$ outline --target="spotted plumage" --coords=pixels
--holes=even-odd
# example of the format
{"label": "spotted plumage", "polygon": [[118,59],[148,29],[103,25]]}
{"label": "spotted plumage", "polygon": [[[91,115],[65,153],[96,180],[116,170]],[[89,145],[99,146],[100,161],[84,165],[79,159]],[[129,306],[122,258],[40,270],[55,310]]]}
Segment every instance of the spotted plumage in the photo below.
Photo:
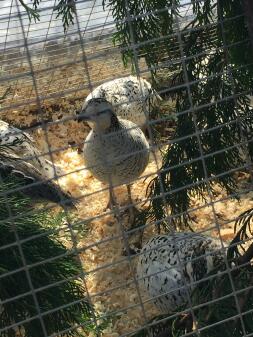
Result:
{"label": "spotted plumage", "polygon": [[105,183],[114,185],[125,184],[129,184],[140,176],[147,166],[149,159],[149,145],[143,133],[140,128],[130,121],[121,119],[116,116],[110,103],[102,98],[95,98],[86,103],[85,107],[78,119],[85,120],[89,123],[92,129],[86,139],[84,145],[83,151],[85,162],[87,167],[97,179]]}
{"label": "spotted plumage", "polygon": [[176,233],[173,235],[162,235],[154,237],[145,244],[138,259],[137,272],[137,277],[141,285],[147,292],[150,298],[154,299],[155,305],[164,313],[168,313],[174,311],[188,300],[186,284],[191,291],[195,286],[193,283],[201,279],[217,265],[223,259],[224,255],[220,241],[216,239],[198,234],[192,233]]}
{"label": "spotted plumage", "polygon": [[102,84],[96,88],[88,95],[84,104],[86,104],[91,98],[104,98],[113,105],[115,113],[118,117],[131,121],[140,127],[144,127],[146,125],[146,121],[153,109],[158,106],[159,103],[162,99],[147,80],[133,76],[128,76],[109,81]]}
{"label": "spotted plumage", "polygon": [[[11,126],[7,123],[0,121],[0,175],[3,176],[9,175],[20,180],[21,192],[33,198],[44,199],[57,203],[72,207],[74,204],[70,195],[62,190],[52,179],[55,177],[55,172],[52,163],[44,158],[40,152],[35,146],[33,139],[27,134],[16,128]],[[61,168],[56,168],[57,172],[62,174]]]}
{"label": "spotted plumage", "polygon": [[16,128],[5,122],[0,120],[0,145],[10,146],[13,152],[17,154],[19,157],[24,159],[35,167],[39,170],[42,170],[47,178],[51,179],[55,177],[55,175],[61,176],[64,172],[59,167],[48,160],[43,155],[36,147],[34,139],[29,135],[25,132],[20,130],[21,129]]}

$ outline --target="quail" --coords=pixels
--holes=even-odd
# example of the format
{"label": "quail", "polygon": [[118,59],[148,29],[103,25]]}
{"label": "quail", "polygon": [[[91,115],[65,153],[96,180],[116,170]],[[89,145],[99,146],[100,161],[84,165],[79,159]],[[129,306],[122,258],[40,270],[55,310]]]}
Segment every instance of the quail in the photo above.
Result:
{"label": "quail", "polygon": [[174,234],[162,235],[156,236],[150,239],[143,247],[138,258],[137,269],[137,278],[144,289],[148,294],[150,298],[154,299],[154,303],[162,313],[170,313],[187,302],[188,298],[187,293],[187,289],[191,291],[197,285],[193,282],[200,280],[223,260],[224,256],[220,240],[190,232],[180,232]]}
{"label": "quail", "polygon": [[145,130],[147,125],[147,121],[150,117],[151,112],[157,107],[162,99],[159,94],[155,91],[147,80],[133,76],[128,76],[126,77],[118,78],[104,83],[95,88],[87,97],[84,106],[91,98],[104,98],[113,105],[115,114],[119,117],[131,121],[140,127]]}
{"label": "quail", "polygon": [[[52,180],[55,178],[54,164],[43,158],[42,154],[36,147],[33,139],[26,133],[14,127],[3,121],[0,121],[0,173],[1,177],[8,175],[19,180],[20,188],[20,192],[33,198],[38,199],[42,199],[70,207],[70,208],[75,207],[75,203],[72,199],[71,195],[67,192],[63,191],[57,183]],[[56,174],[62,174],[63,171],[60,168],[56,168]]]}
{"label": "quail", "polygon": [[34,139],[27,133],[15,127],[4,121],[0,120],[0,145],[4,145],[8,146],[21,157],[31,164],[36,168],[44,173],[47,178],[51,179],[55,177],[55,175],[60,176],[64,173],[62,169],[45,158],[41,152],[36,147]]}
{"label": "quail", "polygon": [[[111,103],[103,98],[94,98],[88,101],[77,118],[80,121],[87,121],[91,128],[91,130],[85,141],[83,149],[83,153],[86,165],[93,175],[100,181],[109,185],[109,194],[110,192],[109,205],[112,207],[116,205],[116,200],[113,191],[113,186],[126,184],[128,191],[128,198],[129,204],[133,206],[131,195],[130,183],[139,177],[145,169],[149,160],[149,145],[144,134],[137,125],[130,121],[118,118]],[[134,207],[130,207],[130,211],[133,216]]]}

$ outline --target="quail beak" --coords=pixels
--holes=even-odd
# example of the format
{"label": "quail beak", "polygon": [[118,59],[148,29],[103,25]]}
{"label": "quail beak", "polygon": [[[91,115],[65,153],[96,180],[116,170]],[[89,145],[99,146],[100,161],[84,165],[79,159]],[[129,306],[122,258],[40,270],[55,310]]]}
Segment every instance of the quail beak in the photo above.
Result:
{"label": "quail beak", "polygon": [[86,121],[90,120],[90,116],[86,115],[85,114],[85,110],[81,110],[83,111],[77,112],[77,115],[75,119],[78,121],[76,122]]}

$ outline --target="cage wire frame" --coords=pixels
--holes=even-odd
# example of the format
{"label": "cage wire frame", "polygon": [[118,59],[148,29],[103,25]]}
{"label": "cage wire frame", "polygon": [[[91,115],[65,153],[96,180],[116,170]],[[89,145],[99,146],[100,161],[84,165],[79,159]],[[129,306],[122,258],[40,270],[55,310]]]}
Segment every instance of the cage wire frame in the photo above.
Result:
{"label": "cage wire frame", "polygon": [[[4,44],[4,54],[8,49],[7,36],[9,32],[10,21],[13,20],[12,9],[16,3],[17,12],[14,16],[20,24],[23,44],[21,46],[24,50],[25,55],[24,57],[29,69],[13,75],[8,73],[0,78],[0,84],[12,81],[16,81],[14,93],[16,89],[19,81],[28,78],[32,79],[32,88],[30,96],[23,100],[0,107],[0,112],[21,108],[26,105],[36,104],[37,108],[39,121],[38,125],[33,126],[28,128],[29,131],[34,131],[39,129],[43,131],[44,139],[48,146],[48,151],[42,152],[42,156],[49,156],[54,165],[54,155],[69,148],[69,146],[63,146],[56,149],[51,149],[50,142],[48,135],[48,128],[53,125],[60,125],[75,118],[74,114],[55,121],[45,122],[42,109],[43,103],[46,99],[59,99],[64,95],[73,95],[77,98],[77,93],[85,89],[91,91],[98,85],[112,79],[121,73],[115,73],[112,77],[100,79],[95,82],[90,75],[90,63],[95,59],[106,57],[109,48],[104,50],[95,49],[94,55],[87,54],[87,45],[90,42],[85,41],[85,33],[87,29],[89,21],[92,17],[92,12],[96,6],[96,1],[93,1],[90,14],[86,23],[85,30],[81,26],[81,10],[76,9],[75,16],[80,54],[79,61],[75,56],[73,61],[68,61],[61,64],[47,66],[43,70],[43,53],[45,49],[45,43],[42,49],[42,53],[39,57],[39,70],[35,70],[33,56],[30,51],[37,42],[30,43],[28,39],[31,25],[31,23],[28,24],[28,30],[24,23],[24,14],[21,10],[20,4],[18,0],[11,0],[10,12],[7,16],[8,21],[7,28],[7,32]],[[141,314],[143,323],[138,329],[121,334],[120,336],[130,336],[138,330],[149,327],[153,324],[149,322],[145,307],[145,303],[153,302],[154,298],[144,299],[136,277],[134,271],[135,269],[133,259],[130,254],[115,261],[99,266],[90,270],[85,270],[85,261],[83,264],[80,254],[92,248],[118,240],[122,240],[124,248],[129,252],[129,246],[128,237],[124,229],[124,225],[121,219],[120,212],[125,209],[129,208],[129,205],[117,207],[111,211],[82,219],[75,220],[74,223],[68,216],[68,211],[64,205],[64,200],[62,200],[63,208],[67,219],[67,223],[59,228],[53,229],[47,232],[57,234],[63,229],[68,230],[71,236],[72,246],[71,250],[65,253],[66,255],[75,253],[78,258],[80,266],[80,274],[76,277],[81,277],[85,287],[88,300],[92,305],[98,297],[106,294],[110,296],[114,290],[123,289],[131,283],[136,289],[137,293],[138,302],[134,304],[130,304],[126,307],[107,313],[103,313],[98,318],[94,310],[93,313],[93,321],[98,328],[98,319],[115,315],[132,309],[136,307],[140,307]],[[9,212],[9,218],[12,222],[17,242],[0,247],[0,251],[16,245],[19,249],[24,267],[19,269],[26,272],[27,277],[30,288],[29,294],[33,296],[34,301],[37,312],[37,316],[28,317],[26,321],[30,321],[37,317],[40,320],[44,336],[49,337],[47,330],[43,318],[49,312],[41,312],[37,298],[37,294],[42,288],[34,289],[29,270],[36,265],[42,265],[61,258],[63,256],[57,256],[40,262],[33,265],[27,265],[25,257],[22,250],[22,244],[40,237],[41,235],[34,236],[24,239],[20,239],[15,227],[15,220],[19,216],[13,216],[7,198],[9,194],[20,191],[23,187],[14,189],[4,193],[6,200],[6,206]],[[96,241],[79,248],[74,230],[76,226],[83,225],[87,220],[91,221],[100,219],[108,215],[114,215],[116,219],[116,226],[119,230],[119,234]],[[86,83],[80,84],[76,89],[75,87],[68,89],[69,80],[66,78],[63,90],[41,94],[38,83],[37,77],[45,72],[51,72],[50,86],[55,79],[55,71],[59,70],[67,66],[72,66],[78,63],[81,64],[84,70],[86,78]],[[132,273],[132,278],[124,283],[117,285],[95,294],[90,293],[86,281],[89,276],[101,270],[105,272],[107,268],[114,267],[120,264],[126,262]],[[224,273],[228,273],[233,291],[237,310],[237,315],[232,318],[239,318],[244,332],[244,336],[248,336],[245,330],[243,319],[245,312],[241,312],[238,300],[238,294],[246,289],[240,290],[236,290],[231,275],[231,270],[226,259],[226,249],[221,234],[221,225],[215,211],[215,203],[224,202],[230,199],[231,195],[214,200],[209,186],[208,191],[208,200],[205,204],[195,207],[190,208],[189,213],[202,208],[211,207],[212,219],[212,227],[197,232],[204,233],[209,230],[216,229],[222,246],[221,251],[223,252],[226,263],[227,269]],[[218,101],[195,107],[192,101],[191,92],[191,85],[195,82],[191,82],[188,78],[185,63],[190,58],[185,56],[182,46],[180,22],[175,16],[176,26],[176,30],[175,35],[178,40],[178,44],[180,51],[180,58],[175,60],[168,60],[158,66],[158,68],[165,64],[168,67],[179,62],[182,64],[185,78],[185,83],[177,85],[173,87],[162,90],[164,92],[169,93],[178,88],[186,87],[190,105],[189,109],[180,112],[182,115],[190,112],[194,116],[202,109],[218,102]],[[219,124],[211,129],[199,130],[195,120],[195,133],[181,138],[173,139],[163,142],[163,146],[168,145],[193,136],[197,136],[200,154],[200,157],[195,159],[196,161],[201,159],[205,175],[205,181],[208,186],[213,177],[208,176],[205,159],[214,154],[204,154],[201,144],[200,135],[221,128],[224,124]],[[132,18],[129,11],[128,0],[125,0],[125,4],[128,11],[128,15],[125,19],[129,24],[131,36],[131,42],[130,47],[134,55],[134,61],[138,78],[144,75],[151,69],[141,66],[137,51],[141,44],[135,43],[132,23]],[[161,117],[156,120],[148,120],[148,130],[150,138],[150,149],[153,153],[156,167],[156,172],[158,175],[162,173],[156,153],[158,146],[154,141],[152,134],[151,126],[159,122],[165,122],[167,117]],[[52,41],[61,39],[65,40],[74,33],[70,31],[66,35],[62,34],[58,34],[53,37],[49,37],[50,26],[53,20],[53,14],[51,14],[44,42]],[[188,309],[194,319],[194,307],[191,302],[190,291],[190,285],[185,281],[184,288],[186,288],[189,305]],[[109,18],[109,10],[103,23],[98,25],[101,30],[98,41],[103,40],[103,32],[106,26],[110,26],[112,22],[106,23]],[[108,190],[108,187],[74,198],[78,201],[90,196],[96,198],[97,193]],[[250,167],[251,164],[249,160],[247,163],[233,170],[221,173],[223,175]],[[13,324],[0,330],[0,334],[3,332],[16,327],[26,322],[14,322]],[[234,89],[233,96],[222,98],[220,102],[233,98],[236,104],[237,99],[242,93],[236,93]],[[1,301],[2,305],[27,295],[27,293]],[[193,332],[185,335],[197,334],[199,337],[202,330],[209,328],[209,326],[199,329],[198,327]],[[238,217],[234,216],[222,223],[222,226],[233,223]],[[120,48],[116,46],[110,49],[109,55],[120,53]],[[143,93],[143,88],[141,88],[145,114],[148,119],[148,111]],[[160,222],[158,220],[147,224],[143,224],[142,230]],[[9,275],[13,274],[18,271],[16,270],[0,275],[0,280]],[[143,174],[137,181],[153,176],[153,173]],[[166,206],[166,194],[161,184],[162,198]],[[141,201],[137,201],[134,203],[138,206],[149,199],[144,196]],[[250,188],[236,193],[237,196],[242,195],[251,190]],[[234,145],[234,147],[247,145],[247,139],[239,144]],[[50,6],[41,9],[41,14],[46,10],[50,9],[53,10],[54,6]],[[172,215],[168,213],[166,217],[167,220],[182,214]],[[232,46],[227,44],[224,36],[224,50]],[[177,255],[180,262],[180,268],[183,272],[183,263],[180,259],[177,250]],[[90,169],[88,167],[77,169],[76,172]],[[28,186],[35,188],[40,183],[34,183]],[[131,234],[136,233],[140,228],[130,230]],[[174,234],[174,230],[170,233],[174,238],[175,246],[177,245]],[[65,331],[59,331],[50,337],[56,336]],[[29,213],[38,212],[35,208],[27,212]],[[47,204],[46,208],[49,210],[54,207]],[[42,289],[54,286],[56,284],[50,284]],[[64,173],[64,176],[68,176],[74,172]],[[76,1],[77,4],[85,3],[85,1]],[[233,75],[230,69],[231,82],[233,80]],[[58,181],[58,177],[55,170],[55,180]],[[185,312],[185,310],[173,315],[175,316]],[[224,148],[220,152],[226,151],[231,148]],[[202,280],[194,282],[197,286]],[[239,122],[236,120],[225,124],[233,123]],[[191,3],[181,5],[183,8]],[[200,81],[204,81],[207,78],[203,77]],[[157,37],[157,43],[162,38]],[[32,98],[32,89],[35,93]],[[170,192],[176,193],[177,189]],[[198,306],[199,307],[206,305],[206,303]],[[185,163],[177,165],[180,166],[185,165]],[[225,320],[216,323],[221,324]],[[221,19],[222,30],[224,29]],[[188,6],[186,13],[190,10]],[[28,157],[23,160],[32,159]],[[103,60],[104,65],[107,60]],[[244,65],[245,69],[249,65]],[[102,335],[99,331],[97,335]],[[62,280],[63,283],[68,280]],[[191,56],[191,58],[195,57],[196,55]],[[230,316],[227,320],[231,320]],[[199,0],[200,4],[203,1]],[[146,13],[145,16],[151,13]],[[99,74],[101,73],[101,68]]]}

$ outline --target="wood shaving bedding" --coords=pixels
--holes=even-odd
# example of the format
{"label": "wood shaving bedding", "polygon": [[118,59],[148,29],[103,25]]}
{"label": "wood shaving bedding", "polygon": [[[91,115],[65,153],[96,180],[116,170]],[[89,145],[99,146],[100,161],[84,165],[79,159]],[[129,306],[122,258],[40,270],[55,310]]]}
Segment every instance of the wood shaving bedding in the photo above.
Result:
{"label": "wood shaving bedding", "polygon": [[[90,224],[90,234],[79,243],[79,247],[86,247],[95,242],[99,245],[86,250],[81,255],[84,267],[89,273],[87,280],[88,288],[93,301],[101,313],[106,313],[112,316],[112,322],[102,336],[117,336],[134,331],[144,324],[145,320],[134,281],[134,270],[136,262],[134,258],[129,261],[121,255],[124,245],[120,229],[113,216],[105,215]],[[89,174],[90,173],[73,173],[75,178],[67,177],[62,182],[62,186],[71,190],[74,195],[83,195],[91,193],[95,194],[80,201],[78,208],[78,216],[84,219],[90,216],[100,216],[107,201],[107,192],[96,192],[105,187]],[[233,227],[234,221],[228,224],[223,223],[236,216],[253,205],[253,192],[245,193],[240,204],[235,200],[217,201],[227,195],[218,186],[216,189],[217,195],[215,199],[214,208],[221,230],[221,236],[223,240],[231,240],[233,236]],[[192,207],[202,207],[191,213],[196,222],[194,228],[198,231],[206,231],[206,235],[218,236],[217,230],[207,230],[214,225],[213,207],[205,205],[204,201],[193,197]],[[71,170],[84,166],[81,156],[74,151],[68,150],[59,162],[66,170],[71,161]],[[146,187],[152,176],[144,182],[143,179],[135,183],[132,190],[134,199],[144,199]],[[144,305],[146,318],[150,319],[158,313],[157,309],[149,302]],[[157,168],[153,159],[148,166],[143,175],[156,173]],[[144,242],[156,234],[155,229],[151,226],[145,230]],[[116,193],[121,203],[125,202],[126,192],[122,186]],[[121,222],[126,228],[128,219],[126,215]],[[113,239],[105,243],[98,243],[103,239]],[[148,300],[143,293],[142,301]],[[79,181],[73,188],[73,181]],[[120,234],[121,238],[112,238]]]}
{"label": "wood shaving bedding", "polygon": [[[107,187],[95,179],[86,169],[81,155],[74,149],[68,149],[54,155],[55,163],[59,165],[70,174],[60,179],[60,183],[63,188],[71,192],[74,197],[80,198],[77,215],[81,219],[102,216],[90,222],[90,229],[89,234],[78,242],[78,246],[84,248],[81,257],[85,271],[89,272],[87,279],[88,290],[96,309],[101,313],[111,315],[111,322],[103,333],[103,337],[118,337],[122,334],[132,332],[146,322],[139,302],[139,298],[134,281],[134,270],[136,262],[133,257],[130,261],[122,256],[123,243],[121,230],[112,216],[103,214],[108,198],[108,191],[100,191]],[[200,207],[191,214],[195,221],[194,228],[199,231],[203,231],[214,236],[218,235],[217,230],[207,230],[215,226],[216,219],[221,227],[221,237],[225,240],[232,240],[234,221],[226,223],[253,205],[253,191],[243,195],[240,203],[235,200],[216,201],[222,197],[226,197],[225,191],[217,187],[217,194],[214,199],[215,203],[213,207],[206,205],[204,201],[197,198],[192,198],[192,207]],[[52,92],[59,92],[68,85],[77,88],[84,83],[84,70],[79,64],[54,70],[53,78],[58,80],[48,88],[49,79],[52,78],[52,72],[41,73],[39,90],[41,95],[48,94]],[[48,137],[51,149],[66,148],[71,144],[81,145],[90,129],[84,124],[70,121],[48,127]],[[72,115],[80,108],[84,97],[89,93],[88,89],[56,99],[48,99],[43,101],[43,118],[55,121],[56,119]],[[38,110],[35,104],[30,104],[14,109],[1,112],[1,118],[17,126],[30,126],[35,124],[39,121]],[[12,95],[2,105],[7,107],[11,104],[19,103],[35,96],[31,81],[26,79],[25,85],[22,85],[22,79],[12,87]],[[101,81],[112,76],[114,70],[108,65],[104,65],[100,59],[90,65],[90,70],[92,74],[92,81]],[[145,181],[141,179],[135,183],[132,190],[134,200],[144,200],[147,185],[152,176]],[[46,152],[48,148],[43,131],[39,129],[31,132],[41,149]],[[146,318],[150,319],[158,313],[155,307],[149,302],[144,305]],[[126,187],[119,187],[116,192],[119,202],[123,204],[126,202]],[[158,170],[153,159],[148,166],[144,174],[153,174]],[[145,230],[144,241],[156,234],[154,226],[150,226]],[[129,218],[125,214],[122,218],[122,224],[127,227]],[[0,84],[0,92],[4,92],[9,83]],[[243,186],[247,176],[238,177],[242,182],[242,189],[248,186]],[[121,69],[120,77],[124,74],[129,74],[129,70]],[[20,71],[21,73],[29,69],[23,67]],[[147,300],[146,296],[141,293],[142,299]],[[111,240],[103,243],[98,243],[106,239]],[[216,212],[214,220],[213,208]],[[120,234],[120,238],[115,237]],[[159,157],[159,166],[161,162]],[[89,247],[96,243],[93,247]]]}
{"label": "wood shaving bedding", "polygon": [[[82,155],[73,149],[68,149],[55,156],[55,163],[63,168],[69,174],[60,179],[60,185],[75,197],[81,198],[78,207],[77,217],[84,220],[90,217],[101,217],[94,220],[89,224],[90,230],[87,236],[78,242],[79,247],[84,248],[96,243],[97,245],[85,250],[80,255],[84,268],[89,274],[86,281],[89,293],[96,308],[102,315],[106,314],[110,317],[111,322],[103,333],[103,337],[119,336],[123,334],[133,332],[144,324],[145,320],[134,280],[135,258],[131,259],[131,263],[127,260],[122,261],[122,250],[124,246],[120,229],[113,217],[109,215],[102,215],[108,200],[108,191],[100,191],[107,187],[97,180],[86,170]],[[230,240],[233,236],[233,223],[223,224],[227,221],[253,205],[253,192],[249,192],[243,196],[241,204],[234,200],[219,201],[213,205],[221,228],[221,235],[224,240]],[[197,198],[192,198],[192,207],[202,207],[191,214],[196,221],[194,228],[199,231],[207,230],[206,234],[218,236],[217,230],[208,231],[209,227],[214,227],[214,221],[213,210],[211,206],[206,206],[204,201]],[[133,185],[133,199],[139,201],[144,199],[147,185],[153,175],[144,182],[143,178]],[[66,145],[67,138],[62,138],[55,128],[49,128],[49,137],[55,147]],[[149,319],[158,314],[157,309],[149,302],[144,305],[146,318]],[[126,203],[126,188],[122,186],[115,191],[120,204]],[[156,162],[151,161],[143,175],[154,174],[157,170]],[[73,125],[74,134],[81,138],[76,141],[82,142],[83,135],[79,128],[83,127],[81,123]],[[144,242],[156,234],[154,226],[149,226],[145,232]],[[226,193],[217,187],[217,193],[216,200],[226,197]],[[34,133],[38,143],[43,148],[42,136]],[[122,220],[123,226],[128,227],[128,217],[126,214]],[[142,301],[148,300],[144,293],[141,293]],[[106,239],[112,239],[105,243],[98,243]],[[121,238],[115,238],[118,234]],[[159,166],[161,162],[159,157]]]}

